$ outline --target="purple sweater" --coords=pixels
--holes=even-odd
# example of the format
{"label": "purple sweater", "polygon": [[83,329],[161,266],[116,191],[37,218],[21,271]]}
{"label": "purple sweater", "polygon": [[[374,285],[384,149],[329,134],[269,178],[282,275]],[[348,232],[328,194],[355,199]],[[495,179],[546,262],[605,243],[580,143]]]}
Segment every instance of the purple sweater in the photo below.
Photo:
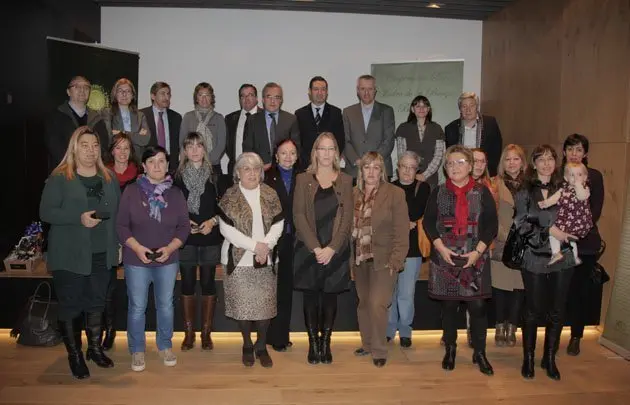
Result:
{"label": "purple sweater", "polygon": [[135,253],[124,244],[126,240],[133,237],[142,245],[150,249],[156,249],[167,246],[175,237],[185,243],[190,231],[190,227],[187,203],[180,189],[174,185],[163,194],[168,206],[161,210],[161,222],[151,219],[149,215],[148,200],[138,185],[134,183],[127,186],[122,196],[119,208],[116,227],[118,236],[123,248],[123,260],[125,264],[149,267],[158,267],[179,261],[178,251],[173,252],[165,263],[153,262],[149,264],[142,263]]}

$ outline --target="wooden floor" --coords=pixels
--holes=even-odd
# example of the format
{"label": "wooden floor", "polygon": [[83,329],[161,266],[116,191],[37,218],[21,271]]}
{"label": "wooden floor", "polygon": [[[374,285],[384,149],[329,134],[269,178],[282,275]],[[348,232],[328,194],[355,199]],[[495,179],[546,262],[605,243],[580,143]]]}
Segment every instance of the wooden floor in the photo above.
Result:
{"label": "wooden floor", "polygon": [[[153,345],[153,337],[148,337],[147,369],[141,373],[131,372],[124,335],[118,342],[118,347],[112,355],[117,367],[105,370],[90,365],[92,378],[78,382],[70,377],[63,346],[45,349],[17,347],[6,332],[0,332],[0,404],[131,404],[135,405],[252,404],[517,404],[537,405],[592,404],[598,405],[630,404],[630,364],[598,344],[596,331],[591,331],[584,339],[581,355],[576,358],[565,355],[566,340],[562,344],[558,362],[563,381],[558,382],[548,379],[539,367],[535,380],[525,381],[520,377],[521,347],[500,349],[489,344],[488,355],[496,374],[492,377],[483,376],[471,363],[471,350],[460,344],[456,370],[446,373],[439,367],[443,352],[437,334],[414,336],[414,348],[401,350],[397,341],[390,345],[390,360],[384,369],[376,369],[369,358],[355,358],[352,353],[359,341],[358,336],[333,336],[334,364],[309,366],[306,362],[306,339],[302,336],[293,337],[294,347],[287,353],[270,352],[276,364],[271,370],[259,366],[247,369],[240,364],[240,340],[233,334],[222,334],[214,339],[216,349],[208,354],[197,349],[187,353],[177,352],[179,364],[173,368],[166,368],[159,361]],[[174,343],[178,347],[182,337],[178,335]]]}

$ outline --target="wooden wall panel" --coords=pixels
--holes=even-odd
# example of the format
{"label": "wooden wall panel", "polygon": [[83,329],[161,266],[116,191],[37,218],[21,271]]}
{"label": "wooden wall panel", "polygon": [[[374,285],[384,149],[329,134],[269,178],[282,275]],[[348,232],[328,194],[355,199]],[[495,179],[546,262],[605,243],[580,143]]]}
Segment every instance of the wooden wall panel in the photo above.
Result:
{"label": "wooden wall panel", "polygon": [[630,81],[630,0],[581,0],[572,2],[564,9],[561,93],[560,131],[557,136],[560,142],[567,134],[577,132],[587,135],[592,143],[607,142],[625,142],[628,135],[625,133],[628,107],[628,85]]}
{"label": "wooden wall panel", "polygon": [[[504,143],[517,143],[525,146],[529,153],[536,144],[551,143],[560,153],[564,137],[575,132],[585,134],[591,142],[589,164],[603,173],[606,192],[604,211],[598,227],[609,247],[602,262],[613,278],[619,252],[619,238],[630,171],[630,0],[520,0],[485,21],[483,28],[482,81],[482,111],[497,117],[504,135]],[[604,290],[602,313],[604,320],[612,283],[608,283]]]}

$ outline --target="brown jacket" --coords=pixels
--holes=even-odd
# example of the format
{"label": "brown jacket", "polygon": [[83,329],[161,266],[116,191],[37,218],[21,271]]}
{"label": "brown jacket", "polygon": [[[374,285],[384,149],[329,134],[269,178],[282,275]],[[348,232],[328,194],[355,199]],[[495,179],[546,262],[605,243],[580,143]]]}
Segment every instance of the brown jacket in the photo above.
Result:
{"label": "brown jacket", "polygon": [[[374,257],[374,269],[379,270],[387,267],[396,271],[402,271],[409,247],[409,229],[410,223],[408,215],[408,209],[404,190],[387,182],[381,182],[373,203],[372,218],[372,250]],[[362,194],[355,186],[353,193],[355,206],[359,207],[361,202]],[[354,270],[357,265],[352,254],[351,266]],[[355,243],[353,239],[352,246],[354,252]]]}
{"label": "brown jacket", "polygon": [[[298,238],[303,242],[311,252],[316,248],[321,247],[317,237],[316,224],[314,205],[314,200],[319,184],[313,173],[302,173],[297,176],[294,194],[293,212],[294,224]],[[353,217],[352,178],[348,175],[343,173],[339,173],[337,180],[332,184],[339,202],[333,228],[333,238],[331,242],[328,246],[338,253],[344,243],[350,239]]]}

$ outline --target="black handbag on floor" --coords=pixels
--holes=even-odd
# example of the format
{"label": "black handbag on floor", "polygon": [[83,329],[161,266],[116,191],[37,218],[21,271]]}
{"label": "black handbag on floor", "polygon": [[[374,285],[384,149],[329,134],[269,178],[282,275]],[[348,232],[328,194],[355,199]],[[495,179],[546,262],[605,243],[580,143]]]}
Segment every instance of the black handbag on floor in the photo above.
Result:
{"label": "black handbag on floor", "polygon": [[[58,345],[63,341],[55,327],[57,320],[57,302],[51,299],[52,291],[50,283],[46,281],[42,281],[38,285],[23,309],[15,328],[11,331],[10,335],[17,338],[17,343],[26,346],[42,346],[46,347]],[[47,287],[48,293],[43,297],[38,294],[40,290],[43,286]]]}

